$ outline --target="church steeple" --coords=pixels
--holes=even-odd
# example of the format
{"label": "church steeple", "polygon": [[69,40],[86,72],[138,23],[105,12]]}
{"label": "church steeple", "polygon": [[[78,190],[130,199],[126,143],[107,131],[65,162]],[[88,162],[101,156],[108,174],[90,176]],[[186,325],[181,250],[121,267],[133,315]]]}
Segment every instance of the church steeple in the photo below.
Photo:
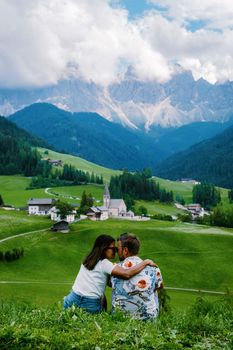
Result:
{"label": "church steeple", "polygon": [[105,187],[103,197],[103,205],[107,207],[108,208],[109,208],[110,202],[110,195],[109,190],[107,184],[105,184]]}

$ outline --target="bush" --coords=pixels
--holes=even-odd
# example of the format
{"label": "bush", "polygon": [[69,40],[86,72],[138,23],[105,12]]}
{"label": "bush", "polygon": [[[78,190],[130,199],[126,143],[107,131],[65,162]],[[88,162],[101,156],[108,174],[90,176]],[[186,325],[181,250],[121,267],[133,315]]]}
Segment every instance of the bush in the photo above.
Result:
{"label": "bush", "polygon": [[13,248],[12,251],[0,252],[0,261],[4,261],[9,262],[16,260],[24,256],[24,249],[22,248]]}
{"label": "bush", "polygon": [[164,214],[154,214],[154,215],[150,217],[153,219],[160,220],[169,221],[173,221],[173,220],[172,216]]}
{"label": "bush", "polygon": [[188,214],[178,214],[178,220],[180,220],[182,222],[192,222],[192,217],[191,213],[186,213]]}

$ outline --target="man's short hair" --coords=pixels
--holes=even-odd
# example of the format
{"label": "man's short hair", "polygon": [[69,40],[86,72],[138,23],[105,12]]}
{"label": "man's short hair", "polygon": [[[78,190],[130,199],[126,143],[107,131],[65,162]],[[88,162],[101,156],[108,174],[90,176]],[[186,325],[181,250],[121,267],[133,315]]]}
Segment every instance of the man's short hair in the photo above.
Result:
{"label": "man's short hair", "polygon": [[121,242],[122,249],[123,248],[125,247],[128,248],[130,254],[135,255],[137,255],[139,251],[140,247],[140,242],[137,236],[134,234],[126,232],[127,233],[122,233],[116,240]]}

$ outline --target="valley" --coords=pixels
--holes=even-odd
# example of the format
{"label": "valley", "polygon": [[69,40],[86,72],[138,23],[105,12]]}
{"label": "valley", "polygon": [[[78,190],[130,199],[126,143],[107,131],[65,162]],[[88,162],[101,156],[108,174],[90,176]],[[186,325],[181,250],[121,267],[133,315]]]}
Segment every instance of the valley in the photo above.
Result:
{"label": "valley", "polygon": [[[125,231],[133,232],[139,236],[142,246],[140,257],[145,258],[150,257],[156,261],[161,268],[166,286],[172,288],[179,288],[225,292],[233,289],[232,258],[233,229],[213,229],[214,235],[211,228],[190,224],[171,223],[155,220],[138,223],[128,221],[110,220],[103,222],[95,222],[83,221],[72,224],[70,233],[66,234],[52,232],[48,229],[50,225],[47,218],[30,217],[21,213],[14,214],[12,226],[5,230],[11,215],[4,217],[1,210],[1,223],[0,228],[1,238],[17,233],[35,230],[35,227],[46,230],[42,232],[36,232],[0,243],[0,250],[7,250],[17,247],[23,247],[25,252],[22,259],[9,263],[5,262],[0,264],[1,281],[8,281],[1,284],[0,295],[5,300],[17,300],[39,305],[50,305],[61,302],[63,296],[69,292],[82,260],[86,253],[90,248],[96,236],[104,232],[111,233],[115,237]],[[168,289],[168,293],[171,297],[171,306],[180,309],[187,308],[197,297],[199,293]],[[203,297],[216,298],[215,294],[201,293]],[[110,289],[107,293],[110,300]]]}
{"label": "valley", "polygon": [[[67,234],[50,232],[51,222],[47,217],[37,216],[28,216],[27,211],[8,211],[0,209],[0,239],[15,236],[11,239],[0,242],[0,251],[23,247],[26,255],[21,259],[10,263],[4,262],[0,264],[1,276],[1,287],[0,297],[10,301],[17,294],[17,301],[25,301],[41,305],[48,305],[60,302],[71,286],[83,258],[98,234],[111,232],[114,237],[125,231],[134,232],[140,237],[142,243],[141,258],[150,257],[156,261],[161,268],[171,301],[172,308],[181,309],[187,308],[196,298],[200,294],[191,290],[206,290],[214,293],[201,293],[202,297],[214,299],[219,295],[213,292],[225,292],[233,289],[232,280],[232,250],[233,230],[187,223],[152,220],[145,222],[120,221],[111,219],[100,222],[81,221],[71,224],[71,231]],[[17,175],[15,176],[0,176],[0,192],[6,203],[17,207],[26,207],[28,198],[42,198],[49,197],[60,198],[78,206],[83,191],[93,194],[96,204],[102,203],[103,185],[86,185],[45,188],[31,190],[27,188],[31,179]],[[61,159],[65,163],[74,165],[81,170],[90,171],[103,175],[105,181],[109,181],[111,175],[121,173],[112,170],[94,165],[80,158],[47,150],[50,159]],[[157,201],[142,201],[136,201],[136,207],[143,206],[147,208],[148,214],[179,215],[179,210],[172,204],[163,204]],[[192,184],[154,178],[161,186],[180,195],[189,203],[192,199]],[[228,206],[227,189],[221,189],[223,203]],[[43,155],[46,149],[38,148],[39,152]],[[109,301],[111,292],[108,288],[107,294]],[[18,236],[24,233],[27,235]]]}

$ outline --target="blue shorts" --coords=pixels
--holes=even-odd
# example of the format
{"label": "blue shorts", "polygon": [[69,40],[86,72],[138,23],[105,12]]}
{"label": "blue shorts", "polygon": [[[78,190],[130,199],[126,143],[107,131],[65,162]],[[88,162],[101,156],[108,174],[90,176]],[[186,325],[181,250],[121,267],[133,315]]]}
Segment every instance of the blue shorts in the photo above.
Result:
{"label": "blue shorts", "polygon": [[90,313],[97,313],[102,311],[102,309],[101,298],[98,298],[83,296],[77,294],[72,291],[71,291],[69,295],[67,295],[64,299],[64,308],[68,308],[72,306],[72,305],[85,309],[85,311],[89,312]]}

